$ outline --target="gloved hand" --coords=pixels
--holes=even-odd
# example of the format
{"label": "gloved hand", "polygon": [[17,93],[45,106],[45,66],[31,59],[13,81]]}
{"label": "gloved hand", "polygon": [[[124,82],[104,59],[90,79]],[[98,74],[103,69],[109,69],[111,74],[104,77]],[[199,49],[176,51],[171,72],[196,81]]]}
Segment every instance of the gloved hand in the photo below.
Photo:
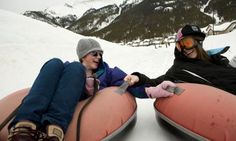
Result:
{"label": "gloved hand", "polygon": [[147,94],[147,95],[149,98],[153,98],[168,97],[174,95],[174,94],[167,91],[166,90],[168,86],[172,87],[176,87],[176,84],[170,81],[163,81],[163,82],[155,87],[151,87],[145,88],[145,90]]}

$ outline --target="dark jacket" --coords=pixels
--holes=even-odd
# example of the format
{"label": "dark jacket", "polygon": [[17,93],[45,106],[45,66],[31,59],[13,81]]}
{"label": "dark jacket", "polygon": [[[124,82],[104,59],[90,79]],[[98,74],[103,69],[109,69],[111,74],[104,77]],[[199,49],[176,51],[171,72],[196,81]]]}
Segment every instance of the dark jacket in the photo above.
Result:
{"label": "dark jacket", "polygon": [[204,84],[216,87],[229,92],[235,95],[236,95],[236,68],[234,68],[228,65],[229,62],[227,58],[221,55],[223,52],[227,51],[227,47],[226,49],[219,52],[209,56],[213,59],[211,60],[213,61],[209,62],[197,59],[191,59],[186,57],[176,49],[175,50],[175,58],[174,63],[171,67],[166,73],[166,74],[159,77],[155,79],[151,79],[144,75],[139,73],[132,73],[134,74],[140,77],[140,81],[138,85],[142,84],[147,83],[151,85],[157,85],[163,81],[165,80],[169,80],[176,83],[180,82],[184,82],[195,83]]}
{"label": "dark jacket", "polygon": [[[119,86],[124,82],[124,78],[127,74],[117,67],[111,68],[108,65],[108,64],[102,61],[101,62],[99,66],[97,71],[96,69],[96,75],[100,82],[99,84],[99,88],[100,90],[107,87],[112,86]],[[141,86],[136,86],[128,87],[127,91],[128,90],[133,96],[140,98],[148,98],[145,92],[145,86],[143,85],[139,85]]]}

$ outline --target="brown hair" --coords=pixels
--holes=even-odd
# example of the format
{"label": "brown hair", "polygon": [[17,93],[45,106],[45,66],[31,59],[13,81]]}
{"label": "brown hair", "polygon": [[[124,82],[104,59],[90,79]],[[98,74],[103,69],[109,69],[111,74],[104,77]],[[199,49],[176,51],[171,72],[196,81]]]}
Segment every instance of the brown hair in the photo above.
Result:
{"label": "brown hair", "polygon": [[195,48],[197,52],[197,58],[205,61],[211,61],[211,59],[207,53],[201,46],[202,45],[199,46]]}

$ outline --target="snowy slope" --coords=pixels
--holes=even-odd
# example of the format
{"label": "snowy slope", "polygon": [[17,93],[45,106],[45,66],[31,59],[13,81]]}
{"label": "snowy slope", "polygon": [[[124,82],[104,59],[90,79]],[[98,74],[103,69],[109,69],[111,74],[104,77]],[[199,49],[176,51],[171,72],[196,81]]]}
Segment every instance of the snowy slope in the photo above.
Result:
{"label": "snowy slope", "polygon": [[[53,57],[58,57],[68,61],[77,60],[77,57],[75,52],[75,48],[78,40],[84,36],[79,35],[59,27],[54,27],[42,22],[26,17],[18,15],[1,10],[0,16],[2,20],[0,22],[1,26],[0,29],[1,33],[5,33],[0,35],[0,53],[0,60],[2,65],[1,67],[0,74],[5,74],[5,76],[15,73],[17,78],[18,79],[13,80],[19,82],[20,87],[14,86],[13,90],[7,87],[11,78],[8,77],[0,86],[5,89],[3,90],[0,95],[4,95],[2,93],[8,93],[15,90],[15,88],[20,88],[24,86],[26,87],[30,85],[34,77],[32,78],[27,75],[35,76],[43,63],[47,60]],[[167,66],[163,64],[155,64],[159,66],[152,71],[149,70],[153,63],[154,58],[164,58],[165,54],[169,54],[172,52],[172,48],[167,49],[141,48],[128,48],[124,46],[118,49],[119,45],[108,42],[103,40],[97,39],[101,44],[105,51],[105,55],[104,56],[106,61],[113,66],[117,65],[129,73],[133,71],[137,71],[141,70],[149,75],[150,75],[156,72],[154,76],[158,76],[158,74],[162,72],[163,69],[167,69]],[[171,56],[161,61],[167,63]],[[151,58],[146,58],[140,56],[150,56]],[[140,63],[145,63],[146,63],[141,66],[140,67]],[[25,82],[30,78],[31,81]],[[26,80],[23,79],[27,76]],[[152,52],[156,52],[154,55]],[[131,62],[128,65],[127,62]],[[153,54],[151,57],[150,54]],[[138,58],[142,60],[136,59]]]}
{"label": "snowy slope", "polygon": [[[1,63],[0,72],[0,99],[12,92],[23,88],[30,87],[44,62],[51,58],[56,57],[63,59],[64,61],[68,60],[70,61],[77,60],[75,49],[78,39],[85,37],[58,27],[54,27],[45,23],[26,17],[5,11],[0,10],[0,65]],[[172,65],[174,45],[172,43],[167,49],[166,47],[155,49],[151,47],[140,47],[138,48],[123,46],[98,39],[102,47],[105,51],[104,60],[109,63],[112,67],[117,66],[129,73],[136,71],[142,72],[151,77],[156,77],[162,74]],[[163,129],[163,128],[155,119],[155,114],[153,106],[153,100],[147,99],[143,100],[141,99],[137,99],[138,109],[138,118],[135,127],[130,131],[128,135],[119,140],[128,141],[139,141],[143,140],[150,141],[178,141],[182,140],[181,138]],[[204,44],[207,48],[220,47],[230,45],[231,49],[226,55],[231,58],[236,52],[235,47],[236,43],[235,39],[236,31],[231,32],[231,33],[223,35],[207,37]]]}

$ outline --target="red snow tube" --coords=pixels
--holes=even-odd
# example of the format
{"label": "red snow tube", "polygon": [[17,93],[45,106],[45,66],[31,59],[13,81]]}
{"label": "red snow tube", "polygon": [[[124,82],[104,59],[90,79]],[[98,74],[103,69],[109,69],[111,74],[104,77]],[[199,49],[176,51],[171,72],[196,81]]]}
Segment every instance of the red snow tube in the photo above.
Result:
{"label": "red snow tube", "polygon": [[[134,125],[136,120],[136,109],[137,105],[134,97],[127,92],[121,95],[114,92],[118,87],[110,87],[102,90],[95,96],[93,100],[88,106],[83,113],[81,121],[80,134],[80,141],[89,141],[108,140],[114,138],[123,131],[126,127],[131,127],[127,125]],[[24,89],[19,91],[15,92],[0,100],[0,125],[4,121],[21,102],[21,101],[28,93],[29,89]],[[65,136],[65,140],[70,141],[76,141],[76,135],[77,121],[79,113],[81,109],[88,99],[78,103],[72,120]],[[7,124],[0,132],[0,141],[6,141],[8,133],[7,128]]]}
{"label": "red snow tube", "polygon": [[175,95],[169,98],[162,98],[155,100],[154,107],[156,111],[156,117],[159,117],[185,133],[199,140],[229,141],[236,141],[236,109],[235,111],[236,103],[236,96],[222,90],[212,87],[204,85],[198,84],[182,83],[176,85],[186,90],[180,95]]}

